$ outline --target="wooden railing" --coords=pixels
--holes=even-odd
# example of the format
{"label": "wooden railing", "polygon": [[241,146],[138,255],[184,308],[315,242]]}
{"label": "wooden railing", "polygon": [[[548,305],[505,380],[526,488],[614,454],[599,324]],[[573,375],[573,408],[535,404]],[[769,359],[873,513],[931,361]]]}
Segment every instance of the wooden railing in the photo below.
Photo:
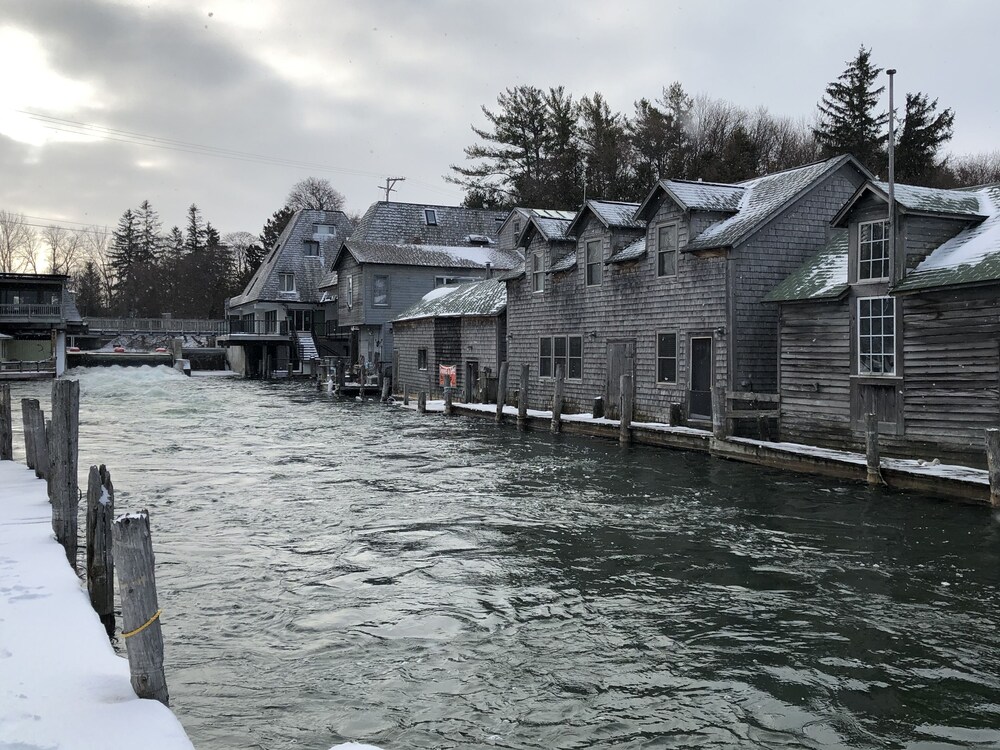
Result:
{"label": "wooden railing", "polygon": [[179,333],[213,335],[221,335],[227,332],[228,328],[226,320],[196,319],[149,318],[109,318],[87,317],[85,322],[92,333]]}
{"label": "wooden railing", "polygon": [[62,313],[60,305],[44,304],[0,304],[0,318],[16,318],[21,319],[44,318],[60,318]]}
{"label": "wooden railing", "polygon": [[288,320],[277,321],[247,320],[231,320],[227,323],[229,335],[234,335],[243,334],[260,336],[264,335],[283,336],[288,336]]}
{"label": "wooden railing", "polygon": [[725,438],[733,434],[733,419],[754,420],[757,424],[757,430],[761,439],[770,439],[770,420],[778,420],[780,413],[780,395],[774,394],[724,390],[724,399],[722,389],[713,389],[713,433],[716,438]]}
{"label": "wooden railing", "polygon": [[51,372],[55,370],[55,364],[54,360],[48,359],[47,360],[31,361],[14,361],[0,362],[0,372],[17,372],[21,373],[40,372]]}

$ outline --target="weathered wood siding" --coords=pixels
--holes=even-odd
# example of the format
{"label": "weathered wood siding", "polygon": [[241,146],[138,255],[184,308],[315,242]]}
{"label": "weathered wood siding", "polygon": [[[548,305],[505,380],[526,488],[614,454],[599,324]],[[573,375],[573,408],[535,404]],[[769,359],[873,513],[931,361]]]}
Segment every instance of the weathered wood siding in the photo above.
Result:
{"label": "weathered wood siding", "polygon": [[[434,319],[419,319],[394,323],[395,343],[395,352],[397,367],[396,381],[393,389],[398,393],[404,384],[413,393],[421,391],[431,392],[432,386],[436,387],[437,379],[437,369],[431,370],[431,364],[434,354]],[[427,368],[422,370],[418,368],[418,352],[421,348],[427,350]]]}
{"label": "weathered wood siding", "polygon": [[843,449],[856,449],[856,438],[851,427],[850,390],[851,367],[850,308],[848,300],[783,304],[780,310],[780,440]]}
{"label": "weathered wood siding", "polygon": [[965,221],[958,221],[954,219],[945,219],[928,217],[906,216],[901,219],[901,234],[905,249],[905,262],[907,270],[912,270],[936,248],[957,234],[969,224]]}

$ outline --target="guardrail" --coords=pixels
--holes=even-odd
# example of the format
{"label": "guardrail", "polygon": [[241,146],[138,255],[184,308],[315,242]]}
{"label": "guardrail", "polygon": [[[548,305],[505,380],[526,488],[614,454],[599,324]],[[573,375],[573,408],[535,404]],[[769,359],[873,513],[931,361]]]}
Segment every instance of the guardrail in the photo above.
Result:
{"label": "guardrail", "polygon": [[0,318],[17,318],[21,319],[40,318],[60,318],[62,313],[61,305],[41,304],[0,304]]}
{"label": "guardrail", "polygon": [[84,319],[90,331],[94,333],[178,333],[216,335],[227,333],[227,322],[223,320],[156,318],[107,318],[89,317]]}
{"label": "guardrail", "polygon": [[228,322],[228,334],[235,335],[241,334],[263,336],[269,335],[274,336],[288,336],[288,320],[277,321],[247,320],[232,320]]}
{"label": "guardrail", "polygon": [[0,372],[52,372],[56,369],[54,360],[48,359],[47,360],[31,361],[12,361],[0,362]]}

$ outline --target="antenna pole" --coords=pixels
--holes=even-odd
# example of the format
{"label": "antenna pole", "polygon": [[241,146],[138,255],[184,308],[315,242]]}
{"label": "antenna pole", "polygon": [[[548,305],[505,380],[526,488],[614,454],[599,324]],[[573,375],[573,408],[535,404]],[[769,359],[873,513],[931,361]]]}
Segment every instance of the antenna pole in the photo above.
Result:
{"label": "antenna pole", "polygon": [[889,98],[888,116],[888,209],[889,215],[888,219],[890,255],[892,267],[891,272],[893,282],[900,280],[902,268],[897,268],[898,260],[896,256],[895,195],[894,156],[894,137],[895,139],[893,89],[895,69],[887,69],[887,73],[889,80],[888,94]]}
{"label": "antenna pole", "polygon": [[378,186],[378,189],[385,192],[385,202],[389,202],[390,193],[395,191],[395,184],[402,181],[405,181],[406,177],[387,177],[384,186]]}

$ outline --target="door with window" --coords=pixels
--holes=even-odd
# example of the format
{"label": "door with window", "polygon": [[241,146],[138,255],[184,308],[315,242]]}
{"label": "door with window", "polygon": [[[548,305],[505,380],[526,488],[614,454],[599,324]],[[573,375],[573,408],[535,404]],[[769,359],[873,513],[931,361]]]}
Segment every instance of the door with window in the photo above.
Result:
{"label": "door with window", "polygon": [[292,316],[293,330],[299,332],[312,332],[312,310],[292,310]]}
{"label": "door with window", "polygon": [[690,356],[690,372],[689,417],[697,419],[712,419],[712,376],[713,346],[712,337],[696,337],[691,339]]}
{"label": "door with window", "polygon": [[624,341],[613,341],[608,343],[608,354],[607,377],[605,396],[605,414],[608,418],[615,419],[620,418],[620,407],[621,395],[620,379],[623,374],[633,376],[633,389],[634,387],[635,355],[635,340],[626,340]]}

